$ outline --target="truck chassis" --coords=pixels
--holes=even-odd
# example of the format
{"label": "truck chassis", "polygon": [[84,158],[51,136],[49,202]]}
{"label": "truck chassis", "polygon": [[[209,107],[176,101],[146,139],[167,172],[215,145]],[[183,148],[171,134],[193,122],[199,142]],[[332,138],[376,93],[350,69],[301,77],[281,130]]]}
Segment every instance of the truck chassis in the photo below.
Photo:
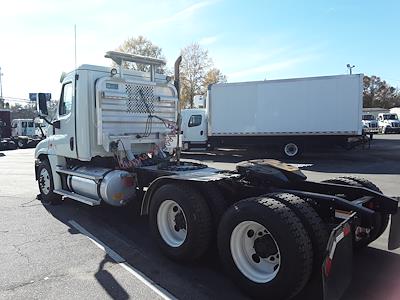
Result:
{"label": "truck chassis", "polygon": [[[256,160],[239,163],[235,172],[223,171],[210,168],[205,165],[182,162],[178,165],[169,161],[153,165],[149,160],[148,165],[136,168],[130,172],[132,180],[128,182],[135,191],[134,201],[141,201],[141,215],[148,215],[151,233],[164,254],[177,261],[189,261],[196,260],[205,255],[214,244],[218,246],[220,258],[227,272],[240,287],[252,296],[258,298],[267,296],[276,299],[289,299],[303,292],[311,281],[321,281],[321,299],[338,299],[349,283],[349,265],[345,263],[352,255],[352,248],[362,248],[380,236],[387,227],[390,214],[392,218],[389,246],[392,250],[400,245],[400,231],[392,225],[398,223],[398,201],[383,195],[377,187],[370,182],[360,178],[348,177],[338,178],[319,183],[306,180],[305,176],[298,168],[273,160]],[[67,167],[53,170],[62,178],[63,190],[52,190],[52,176],[45,176],[53,172],[46,157],[36,160],[36,174],[42,199],[54,202],[69,198],[93,205],[101,204],[102,200],[100,194],[97,202],[88,203],[88,198],[75,193],[68,184],[72,176],[84,176],[77,169],[76,161],[71,161]],[[99,182],[104,179],[100,177],[88,179]]]}

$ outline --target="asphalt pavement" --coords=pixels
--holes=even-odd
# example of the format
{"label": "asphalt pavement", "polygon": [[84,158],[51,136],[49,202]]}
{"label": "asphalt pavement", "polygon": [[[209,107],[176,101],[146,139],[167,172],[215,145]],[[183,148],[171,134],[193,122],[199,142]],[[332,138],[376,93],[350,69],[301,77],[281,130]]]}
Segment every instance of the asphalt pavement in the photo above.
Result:
{"label": "asphalt pavement", "polygon": [[[3,151],[4,156],[0,157],[0,299],[167,299],[175,297],[179,299],[247,299],[224,274],[215,251],[211,251],[201,262],[187,264],[178,264],[167,259],[161,254],[150,236],[146,218],[138,215],[137,206],[122,210],[106,206],[90,207],[67,199],[60,205],[48,205],[36,199],[38,191],[34,176],[33,149]],[[301,167],[310,180],[317,181],[342,175],[353,175],[362,176],[373,181],[389,196],[400,196],[400,135],[376,136],[371,145],[371,149],[358,149],[351,151],[333,150],[317,153],[306,153],[302,158],[286,161]],[[380,238],[354,257],[353,270],[353,281],[342,299],[400,299],[400,250],[386,251],[387,231]],[[206,153],[186,153],[183,158],[200,160],[214,167],[233,170],[237,162],[248,159],[276,157],[276,154],[263,151],[244,151],[227,149]]]}

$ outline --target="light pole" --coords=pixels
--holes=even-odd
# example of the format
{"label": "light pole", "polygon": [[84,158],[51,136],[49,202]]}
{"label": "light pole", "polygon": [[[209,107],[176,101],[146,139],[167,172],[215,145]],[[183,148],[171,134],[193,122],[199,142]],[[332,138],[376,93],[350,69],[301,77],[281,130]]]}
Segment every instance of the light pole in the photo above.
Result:
{"label": "light pole", "polygon": [[347,64],[347,68],[349,69],[349,74],[352,75],[352,69],[356,66],[354,65]]}
{"label": "light pole", "polygon": [[0,68],[0,99],[3,99],[2,84],[2,77],[3,73],[1,71],[1,66]]}

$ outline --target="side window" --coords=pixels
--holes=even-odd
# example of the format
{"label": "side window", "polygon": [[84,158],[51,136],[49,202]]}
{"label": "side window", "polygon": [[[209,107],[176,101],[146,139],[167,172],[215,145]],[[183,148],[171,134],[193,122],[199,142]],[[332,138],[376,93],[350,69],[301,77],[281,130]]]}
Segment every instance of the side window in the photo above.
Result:
{"label": "side window", "polygon": [[60,116],[69,114],[71,112],[73,97],[73,88],[72,83],[68,83],[64,85],[63,88],[59,105],[59,114]]}
{"label": "side window", "polygon": [[22,128],[26,128],[27,126],[27,122],[22,122]]}
{"label": "side window", "polygon": [[193,127],[201,125],[202,120],[202,116],[200,115],[192,115],[190,118],[188,123],[188,127]]}
{"label": "side window", "polygon": [[29,122],[28,125],[29,128],[33,128],[34,127],[34,123],[33,122]]}
{"label": "side window", "polygon": [[13,122],[11,126],[13,128],[17,128],[17,123],[15,122]]}

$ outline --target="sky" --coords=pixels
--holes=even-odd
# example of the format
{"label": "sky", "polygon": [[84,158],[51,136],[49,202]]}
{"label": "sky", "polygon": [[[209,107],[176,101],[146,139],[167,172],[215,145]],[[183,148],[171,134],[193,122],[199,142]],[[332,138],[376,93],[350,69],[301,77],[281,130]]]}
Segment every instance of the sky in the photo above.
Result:
{"label": "sky", "polygon": [[395,87],[400,87],[400,27],[398,21],[400,10],[400,1],[341,0],[337,1],[295,1],[283,0],[279,1],[191,0],[148,0],[144,1],[128,0],[0,0],[0,64],[4,97],[27,99],[29,93],[50,92],[58,100],[60,87],[60,74],[75,69],[74,48],[74,24],[77,28],[77,65],[90,64],[110,66],[111,61],[103,57],[106,51],[114,50],[128,38],[143,35],[162,49],[170,69],[183,48],[195,41],[208,50],[215,66],[227,76],[228,82],[334,75],[348,73],[347,64],[355,65],[353,72],[379,76]]}

